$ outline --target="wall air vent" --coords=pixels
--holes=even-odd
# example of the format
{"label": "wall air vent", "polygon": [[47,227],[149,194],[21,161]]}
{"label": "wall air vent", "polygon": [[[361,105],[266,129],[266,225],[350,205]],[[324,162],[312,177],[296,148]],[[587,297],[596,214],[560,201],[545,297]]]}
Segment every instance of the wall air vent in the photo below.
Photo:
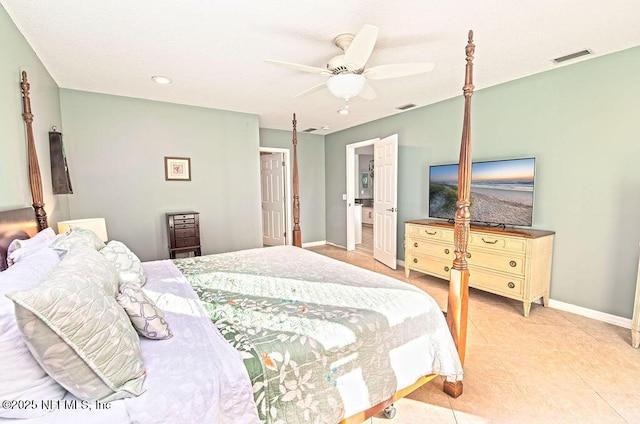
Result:
{"label": "wall air vent", "polygon": [[555,63],[558,64],[578,58],[584,56],[593,54],[592,53],[591,49],[587,49],[576,52],[560,57],[551,60]]}
{"label": "wall air vent", "polygon": [[400,106],[395,109],[400,110],[404,111],[415,107],[417,106],[417,105],[410,103],[408,104],[407,104]]}
{"label": "wall air vent", "polygon": [[302,132],[309,133],[310,133],[317,130],[317,128],[310,127],[312,128],[308,128],[302,131]]}

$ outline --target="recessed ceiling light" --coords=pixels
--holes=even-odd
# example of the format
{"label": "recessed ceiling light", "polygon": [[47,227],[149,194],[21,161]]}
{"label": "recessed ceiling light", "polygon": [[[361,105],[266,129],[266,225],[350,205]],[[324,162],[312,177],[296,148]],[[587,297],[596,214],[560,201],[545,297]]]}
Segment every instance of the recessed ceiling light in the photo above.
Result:
{"label": "recessed ceiling light", "polygon": [[168,77],[159,75],[156,75],[151,77],[151,79],[155,82],[159,84],[168,84],[172,83],[172,79]]}

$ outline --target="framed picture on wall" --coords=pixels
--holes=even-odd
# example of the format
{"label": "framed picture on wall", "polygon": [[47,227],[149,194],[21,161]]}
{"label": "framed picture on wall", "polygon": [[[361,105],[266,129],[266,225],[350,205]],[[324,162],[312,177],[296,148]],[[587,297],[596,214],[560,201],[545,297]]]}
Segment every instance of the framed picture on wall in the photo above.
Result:
{"label": "framed picture on wall", "polygon": [[165,165],[165,180],[170,181],[174,180],[177,181],[191,181],[190,168],[190,158],[174,157],[164,157]]}
{"label": "framed picture on wall", "polygon": [[369,174],[368,172],[365,172],[361,173],[361,188],[366,189],[364,188],[369,188]]}

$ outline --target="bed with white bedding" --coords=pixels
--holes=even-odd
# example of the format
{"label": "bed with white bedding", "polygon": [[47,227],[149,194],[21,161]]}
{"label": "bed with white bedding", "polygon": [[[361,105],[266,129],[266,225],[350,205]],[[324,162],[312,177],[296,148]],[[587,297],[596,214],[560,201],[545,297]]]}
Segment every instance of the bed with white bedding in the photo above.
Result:
{"label": "bed with white bedding", "polygon": [[[462,380],[462,367],[442,313],[433,298],[407,283],[291,246],[263,248],[190,258],[142,263],[121,243],[113,240],[104,246],[92,233],[79,229],[35,243],[50,228],[37,234],[31,247],[25,240],[20,254],[12,253],[11,267],[0,274],[0,322],[2,326],[0,374],[7,377],[0,384],[0,399],[10,401],[0,406],[0,418],[28,418],[27,423],[260,423],[339,422],[391,399],[393,395],[427,376],[443,375],[450,381]],[[160,311],[169,336],[152,339],[134,333],[134,346],[123,346],[127,374],[118,381],[119,370],[101,360],[100,344],[106,349],[124,339],[135,319],[121,301],[123,289],[134,282],[139,282],[147,303]],[[67,355],[78,355],[90,375],[74,366],[55,367]],[[95,380],[110,387],[99,395],[90,393],[94,385],[84,380]],[[34,326],[51,329],[59,338],[31,331]],[[128,325],[113,333],[119,319]],[[61,345],[72,350],[56,357]],[[122,253],[113,262],[113,247]],[[21,372],[14,372],[16,360],[21,362]],[[112,312],[114,319],[99,320]],[[116,282],[113,291],[105,281]],[[91,286],[90,295],[79,294]],[[29,311],[32,322],[22,316]]]}

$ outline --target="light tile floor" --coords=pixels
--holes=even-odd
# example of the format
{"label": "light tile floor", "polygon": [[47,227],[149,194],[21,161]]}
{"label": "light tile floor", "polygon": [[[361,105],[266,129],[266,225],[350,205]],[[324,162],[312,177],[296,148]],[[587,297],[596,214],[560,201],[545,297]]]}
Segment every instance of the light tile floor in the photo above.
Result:
{"label": "light tile floor", "polygon": [[[392,421],[377,417],[372,420],[375,424],[453,423],[462,424],[498,423],[640,423],[640,351],[630,346],[630,330],[566,312],[533,304],[529,318],[524,317],[521,303],[470,288],[468,333],[463,394],[455,400],[442,392],[442,380],[437,378],[397,403],[397,415]],[[368,256],[327,245],[308,249],[321,254],[406,281],[426,291],[445,309],[449,287],[446,281],[412,271],[409,279],[404,278],[404,269],[392,270]]]}

